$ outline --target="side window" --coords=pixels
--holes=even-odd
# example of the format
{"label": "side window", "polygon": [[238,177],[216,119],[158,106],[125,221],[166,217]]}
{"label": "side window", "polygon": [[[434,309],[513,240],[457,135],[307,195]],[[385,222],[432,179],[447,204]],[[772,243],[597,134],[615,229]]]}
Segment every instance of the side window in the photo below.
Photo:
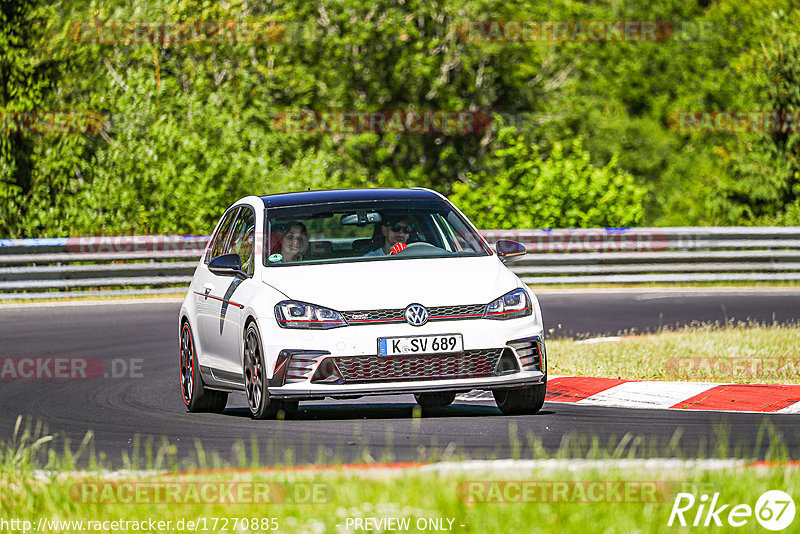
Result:
{"label": "side window", "polygon": [[217,256],[224,254],[224,248],[235,216],[238,211],[238,208],[234,208],[225,215],[217,233],[211,246],[209,249],[209,253],[206,258],[206,263]]}
{"label": "side window", "polygon": [[434,216],[434,220],[437,233],[439,236],[445,250],[451,251],[460,251],[464,249],[461,247],[453,234],[453,231],[449,224],[445,221],[441,215],[437,213]]}
{"label": "side window", "polygon": [[252,210],[244,206],[239,212],[238,216],[232,227],[231,234],[231,239],[224,253],[235,253],[240,256],[242,263],[242,270],[251,275],[253,274],[253,256],[255,233],[255,216]]}
{"label": "side window", "polygon": [[460,249],[466,252],[472,252],[479,253],[484,249],[475,235],[454,212],[450,212],[447,216],[446,222],[442,222],[452,231],[453,231]]}

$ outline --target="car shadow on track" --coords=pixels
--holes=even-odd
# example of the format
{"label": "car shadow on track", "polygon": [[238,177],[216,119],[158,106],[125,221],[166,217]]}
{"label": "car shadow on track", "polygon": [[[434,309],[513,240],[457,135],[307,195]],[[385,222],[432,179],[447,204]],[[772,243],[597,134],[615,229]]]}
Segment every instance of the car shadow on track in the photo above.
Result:
{"label": "car shadow on track", "polygon": [[[286,416],[286,420],[308,421],[317,420],[389,419],[414,419],[416,404],[348,404],[344,405],[333,402],[329,404],[307,405],[301,405],[296,413]],[[423,409],[420,414],[421,418],[480,417],[495,416],[502,417],[500,410],[493,406],[489,406],[469,404],[455,404],[447,407],[431,409]],[[228,408],[224,413],[231,416],[250,418],[250,411],[246,408]],[[554,411],[542,410],[536,416],[554,414]]]}

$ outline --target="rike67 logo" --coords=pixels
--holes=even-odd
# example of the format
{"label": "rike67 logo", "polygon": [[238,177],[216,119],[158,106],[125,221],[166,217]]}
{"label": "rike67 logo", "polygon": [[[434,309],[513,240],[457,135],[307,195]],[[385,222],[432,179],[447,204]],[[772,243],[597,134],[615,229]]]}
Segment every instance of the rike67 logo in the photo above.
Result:
{"label": "rike67 logo", "polygon": [[747,504],[740,504],[734,505],[720,502],[720,493],[714,493],[709,502],[709,495],[703,493],[698,500],[692,493],[677,493],[669,518],[668,526],[678,525],[700,527],[723,526],[724,522],[733,528],[745,526],[754,517],[763,528],[773,531],[782,531],[792,524],[796,511],[794,502],[791,496],[785,492],[778,490],[772,490],[766,492],[759,497],[754,508]]}

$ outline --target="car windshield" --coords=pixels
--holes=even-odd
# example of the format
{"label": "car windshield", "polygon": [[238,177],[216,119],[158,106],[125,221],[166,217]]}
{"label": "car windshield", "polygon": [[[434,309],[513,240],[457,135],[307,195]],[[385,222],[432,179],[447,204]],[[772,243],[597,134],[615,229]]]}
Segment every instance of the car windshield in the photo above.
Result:
{"label": "car windshield", "polygon": [[490,251],[476,232],[448,203],[441,201],[373,201],[364,201],[267,209],[264,264],[271,267],[289,265],[373,261],[389,261],[412,258],[442,258],[489,255]]}

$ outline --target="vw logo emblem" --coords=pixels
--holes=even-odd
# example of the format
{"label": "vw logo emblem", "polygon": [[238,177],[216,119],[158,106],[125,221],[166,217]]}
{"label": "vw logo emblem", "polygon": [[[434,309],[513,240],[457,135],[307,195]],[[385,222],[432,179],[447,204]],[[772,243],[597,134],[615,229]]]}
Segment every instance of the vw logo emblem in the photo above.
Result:
{"label": "vw logo emblem", "polygon": [[419,304],[410,304],[405,311],[405,316],[407,323],[413,326],[422,326],[428,321],[429,317],[427,309],[423,306]]}

